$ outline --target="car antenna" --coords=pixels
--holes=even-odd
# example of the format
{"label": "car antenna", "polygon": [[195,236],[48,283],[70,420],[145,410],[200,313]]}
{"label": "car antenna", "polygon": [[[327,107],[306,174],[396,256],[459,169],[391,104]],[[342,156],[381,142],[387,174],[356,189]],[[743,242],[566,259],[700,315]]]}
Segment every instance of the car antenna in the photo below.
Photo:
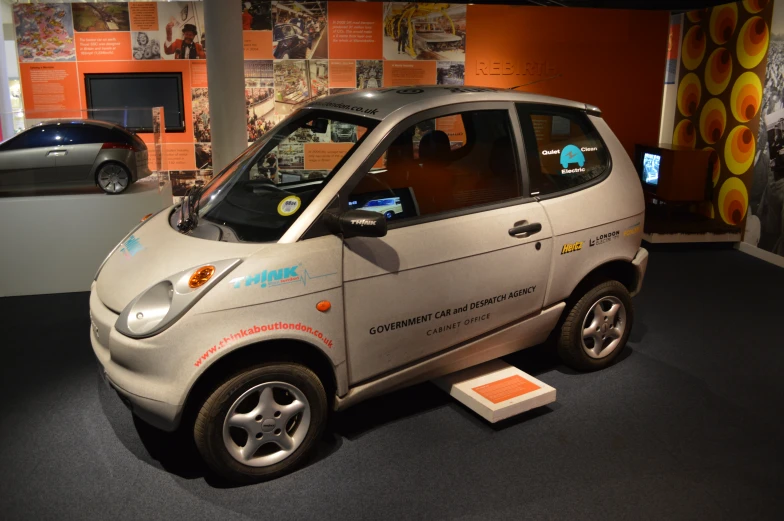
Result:
{"label": "car antenna", "polygon": [[538,83],[558,78],[562,76],[562,74],[558,74],[550,77],[537,80],[529,82],[530,83],[522,84],[517,86],[511,87],[507,90],[512,90]]}

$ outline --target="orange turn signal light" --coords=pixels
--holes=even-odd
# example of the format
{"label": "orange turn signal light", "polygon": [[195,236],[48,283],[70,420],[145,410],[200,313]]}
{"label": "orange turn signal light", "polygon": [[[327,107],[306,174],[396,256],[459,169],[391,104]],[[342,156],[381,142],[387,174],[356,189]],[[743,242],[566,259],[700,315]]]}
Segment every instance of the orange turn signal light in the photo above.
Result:
{"label": "orange turn signal light", "polygon": [[317,303],[316,307],[318,311],[322,312],[326,312],[330,310],[331,308],[331,304],[330,302],[325,300],[326,301],[321,301]]}
{"label": "orange turn signal light", "polygon": [[210,265],[198,268],[191,276],[189,280],[189,287],[194,289],[200,287],[208,282],[215,272],[215,267]]}
{"label": "orange turn signal light", "polygon": [[145,221],[154,215],[151,213],[149,213],[142,218],[140,222],[144,222]]}

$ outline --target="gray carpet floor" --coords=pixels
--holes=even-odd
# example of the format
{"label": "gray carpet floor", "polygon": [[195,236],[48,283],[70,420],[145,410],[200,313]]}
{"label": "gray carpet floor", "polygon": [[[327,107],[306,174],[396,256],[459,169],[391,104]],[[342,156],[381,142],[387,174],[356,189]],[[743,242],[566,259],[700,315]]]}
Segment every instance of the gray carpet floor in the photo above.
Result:
{"label": "gray carpet floor", "polygon": [[636,298],[637,319],[628,350],[615,366],[594,374],[576,374],[559,364],[549,351],[538,346],[507,359],[557,388],[557,403],[493,427],[428,383],[369,401],[334,417],[314,461],[298,472],[269,483],[233,488],[220,483],[202,467],[187,437],[163,434],[134,419],[115,394],[100,384],[88,338],[87,294],[72,294],[0,299],[0,518],[7,519],[506,519],[744,519],[782,519],[784,507],[784,422],[782,415],[784,380],[784,271],[733,250],[660,250],[652,253],[644,292]]}

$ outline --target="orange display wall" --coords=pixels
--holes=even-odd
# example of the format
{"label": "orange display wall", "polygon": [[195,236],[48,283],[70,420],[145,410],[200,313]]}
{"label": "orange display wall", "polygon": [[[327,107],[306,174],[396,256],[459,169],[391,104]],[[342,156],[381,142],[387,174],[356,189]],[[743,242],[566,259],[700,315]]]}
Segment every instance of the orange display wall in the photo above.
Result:
{"label": "orange display wall", "polygon": [[[255,140],[308,99],[348,90],[413,84],[478,85],[508,88],[523,85],[522,90],[578,100],[598,106],[631,155],[636,142],[657,141],[668,36],[668,12],[408,2],[245,1],[241,2],[243,30],[248,141]],[[206,59],[213,59],[205,32],[202,2],[77,3],[18,4],[13,7],[25,107],[29,120],[86,114],[85,73],[181,72],[183,80],[185,132],[167,132],[163,166],[170,171],[175,195],[181,195],[188,187],[208,180],[212,174]],[[305,177],[324,174],[312,163],[299,165],[305,144],[292,144],[303,149],[291,150],[291,164]],[[178,42],[187,23],[196,27],[195,47],[187,53],[178,52]]]}
{"label": "orange display wall", "polygon": [[[199,137],[194,124],[205,109],[201,94],[206,94],[207,81],[203,6],[202,2],[132,3],[107,3],[18,4],[13,7],[25,116],[29,123],[55,118],[83,118],[89,115],[84,75],[106,73],[178,73],[182,74],[185,132],[166,132],[163,169],[170,171],[197,171],[197,150]],[[183,30],[188,25],[195,27],[194,52],[192,56],[177,51],[178,42],[182,42]],[[152,134],[139,133],[148,144],[153,142]],[[206,135],[200,139],[208,144],[210,136]],[[150,153],[155,154],[155,148],[150,146]]]}
{"label": "orange display wall", "polygon": [[576,100],[598,106],[631,157],[636,142],[657,142],[668,41],[669,12],[661,11],[638,11],[568,8],[518,7],[491,5],[469,5],[468,10],[468,23],[465,84],[508,88],[525,84],[521,90]]}

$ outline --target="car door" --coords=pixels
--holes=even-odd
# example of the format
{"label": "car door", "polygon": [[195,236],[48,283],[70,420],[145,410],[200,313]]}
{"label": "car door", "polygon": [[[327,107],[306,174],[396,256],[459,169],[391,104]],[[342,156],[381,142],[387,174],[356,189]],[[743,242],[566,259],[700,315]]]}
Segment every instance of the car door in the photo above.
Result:
{"label": "car door", "polygon": [[433,355],[498,328],[540,312],[546,289],[552,244],[550,227],[542,205],[527,196],[525,186],[526,170],[519,125],[511,103],[483,102],[458,105],[427,111],[400,124],[397,131],[386,138],[347,189],[346,208],[373,210],[368,202],[391,197],[399,198],[403,211],[389,218],[389,231],[384,238],[351,238],[344,242],[344,290],[350,383],[356,384]]}
{"label": "car door", "polygon": [[80,183],[94,185],[95,181],[91,176],[93,165],[104,143],[112,141],[109,128],[85,123],[63,124],[63,144],[56,150],[56,158],[57,172],[53,175],[57,177],[52,182],[71,184]]}
{"label": "car door", "polygon": [[39,125],[31,128],[3,143],[0,147],[0,188],[32,188],[44,185],[55,166],[57,138],[58,133],[55,125]]}

